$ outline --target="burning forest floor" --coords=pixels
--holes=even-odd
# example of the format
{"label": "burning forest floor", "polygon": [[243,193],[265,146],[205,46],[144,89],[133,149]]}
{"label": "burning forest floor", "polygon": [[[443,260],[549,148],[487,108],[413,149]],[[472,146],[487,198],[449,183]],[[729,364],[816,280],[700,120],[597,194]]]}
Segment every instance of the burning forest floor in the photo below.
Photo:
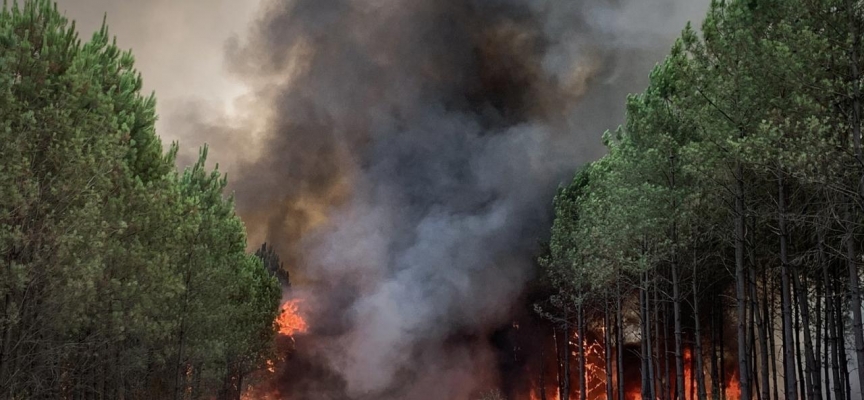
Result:
{"label": "burning forest floor", "polygon": [[[468,400],[610,400],[614,399],[637,400],[645,399],[642,393],[640,343],[625,343],[619,362],[613,334],[607,349],[606,336],[602,328],[589,332],[580,340],[578,333],[562,329],[528,312],[522,312],[517,320],[486,335],[485,343],[497,356],[497,387],[480,390]],[[309,325],[303,298],[285,301],[275,322],[278,331],[276,357],[266,362],[267,368],[253,373],[246,381],[241,400],[348,400],[345,381],[313,351],[316,345],[316,330]],[[658,348],[652,360],[654,371],[659,371],[653,387],[645,390],[656,390],[658,400],[670,399],[697,400],[696,364],[691,347],[684,350],[684,395],[675,395],[675,372],[668,369],[674,362],[674,355],[666,348]],[[733,353],[721,358],[718,352],[703,354],[707,398],[715,398],[713,392],[718,390],[720,399],[739,400],[740,391]],[[725,375],[722,385],[711,378],[720,374]],[[671,356],[665,359],[656,355],[665,353]],[[584,386],[585,396],[580,395]],[[584,369],[584,381],[580,378]]]}

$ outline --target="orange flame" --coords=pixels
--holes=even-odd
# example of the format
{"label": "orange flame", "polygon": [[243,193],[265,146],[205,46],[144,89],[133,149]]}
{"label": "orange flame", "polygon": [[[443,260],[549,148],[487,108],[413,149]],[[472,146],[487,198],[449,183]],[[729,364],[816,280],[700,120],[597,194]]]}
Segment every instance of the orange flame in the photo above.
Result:
{"label": "orange flame", "polygon": [[275,322],[278,328],[279,334],[291,337],[298,333],[306,333],[308,330],[308,325],[299,312],[299,306],[302,300],[298,299],[294,299],[284,303],[281,308],[281,313],[278,317]]}

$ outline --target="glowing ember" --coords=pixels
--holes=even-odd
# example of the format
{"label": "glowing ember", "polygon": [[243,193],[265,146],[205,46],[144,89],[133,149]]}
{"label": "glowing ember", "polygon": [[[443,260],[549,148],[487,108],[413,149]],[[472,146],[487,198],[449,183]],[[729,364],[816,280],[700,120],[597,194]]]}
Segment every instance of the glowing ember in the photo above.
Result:
{"label": "glowing ember", "polygon": [[308,326],[306,322],[299,313],[299,305],[303,302],[299,299],[294,299],[284,303],[281,308],[282,309],[281,313],[275,322],[278,328],[278,332],[282,335],[292,337],[297,333],[304,333],[308,331]]}

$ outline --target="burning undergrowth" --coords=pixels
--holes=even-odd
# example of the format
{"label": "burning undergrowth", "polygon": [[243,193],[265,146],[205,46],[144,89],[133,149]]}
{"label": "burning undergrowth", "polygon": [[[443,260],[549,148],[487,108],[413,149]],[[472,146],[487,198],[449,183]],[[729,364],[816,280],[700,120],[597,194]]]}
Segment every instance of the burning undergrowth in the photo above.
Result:
{"label": "burning undergrowth", "polygon": [[226,126],[214,126],[224,118],[189,115],[205,131],[216,132],[208,140],[228,140],[231,146],[256,149],[234,170],[233,189],[252,240],[268,240],[283,256],[292,274],[299,309],[307,315],[308,333],[295,336],[290,370],[277,371],[280,397],[293,399],[416,400],[466,399],[483,389],[499,385],[496,350],[487,339],[499,327],[512,319],[514,303],[531,277],[536,244],[549,224],[552,193],[578,165],[601,155],[600,133],[620,121],[625,93],[640,89],[652,64],[664,53],[686,18],[705,7],[681,0],[660,0],[647,5],[637,1],[387,0],[267,0],[246,41],[232,41],[227,47],[229,69],[250,88],[250,94],[238,102],[239,118]]}

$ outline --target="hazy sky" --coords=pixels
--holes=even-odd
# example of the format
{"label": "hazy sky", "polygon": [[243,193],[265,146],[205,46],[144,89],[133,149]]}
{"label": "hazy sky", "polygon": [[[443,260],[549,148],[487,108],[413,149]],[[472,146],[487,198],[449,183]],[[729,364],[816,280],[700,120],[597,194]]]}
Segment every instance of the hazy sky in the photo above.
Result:
{"label": "hazy sky", "polygon": [[[242,36],[252,20],[259,5],[258,0],[57,0],[59,8],[76,21],[83,39],[88,39],[94,30],[98,29],[106,12],[111,34],[117,37],[118,43],[124,49],[132,48],[136,57],[136,65],[143,75],[146,92],[156,90],[160,115],[165,116],[188,101],[207,102],[209,107],[228,107],[233,99],[244,92],[243,85],[229,77],[224,71],[224,47],[227,40],[235,35]],[[161,119],[158,131],[166,144],[182,136],[166,126],[167,117]],[[197,148],[200,143],[189,143]]]}

